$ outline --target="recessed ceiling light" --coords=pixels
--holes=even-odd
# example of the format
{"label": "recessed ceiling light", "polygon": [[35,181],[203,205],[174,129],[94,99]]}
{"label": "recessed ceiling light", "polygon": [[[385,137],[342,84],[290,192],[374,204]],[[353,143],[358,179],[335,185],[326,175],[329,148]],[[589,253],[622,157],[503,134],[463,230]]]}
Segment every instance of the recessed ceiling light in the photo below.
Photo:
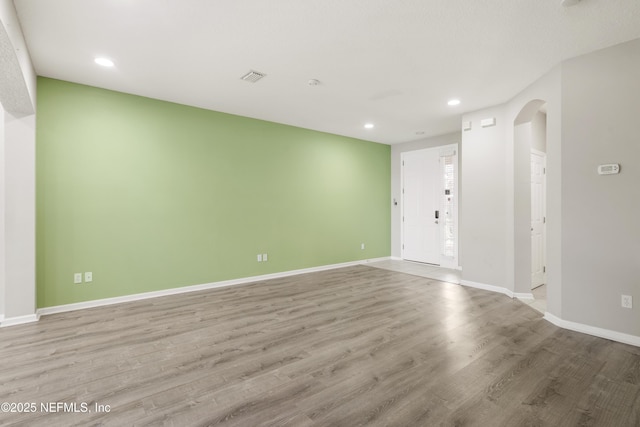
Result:
{"label": "recessed ceiling light", "polygon": [[114,66],[114,62],[111,60],[107,58],[103,57],[98,57],[93,61],[97,64],[106,67],[112,67]]}
{"label": "recessed ceiling light", "polygon": [[416,135],[421,135],[425,134],[425,131],[418,131],[417,130]]}
{"label": "recessed ceiling light", "polygon": [[374,124],[372,123],[367,123],[363,126],[365,127],[363,128],[370,129],[374,128]]}
{"label": "recessed ceiling light", "polygon": [[458,99],[450,99],[447,104],[450,106],[456,106],[460,104],[460,100]]}

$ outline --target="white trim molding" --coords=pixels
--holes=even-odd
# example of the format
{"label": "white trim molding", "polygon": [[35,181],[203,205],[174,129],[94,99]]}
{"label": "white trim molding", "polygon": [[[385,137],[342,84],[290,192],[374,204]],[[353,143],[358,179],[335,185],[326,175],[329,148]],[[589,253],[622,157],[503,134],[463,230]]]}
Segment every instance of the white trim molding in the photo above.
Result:
{"label": "white trim molding", "polygon": [[460,280],[460,284],[464,286],[485,290],[493,292],[501,293],[511,298],[514,298],[514,293],[511,291],[505,288],[493,285],[484,284],[482,283],[465,280]]}
{"label": "white trim molding", "polygon": [[506,288],[493,285],[484,284],[482,283],[465,280],[461,280],[460,284],[464,286],[485,290],[493,292],[501,293],[511,298],[515,298],[519,299],[530,300],[534,299],[533,293],[516,293]]}
{"label": "white trim molding", "polygon": [[369,259],[329,265],[282,272],[223,281],[168,289],[102,299],[62,305],[42,308],[37,310],[38,315],[47,315],[116,304],[173,295],[218,288],[245,284],[303,274],[347,267],[381,261],[389,260],[390,256],[381,258]]}
{"label": "white trim molding", "polygon": [[627,344],[640,347],[640,337],[610,330],[583,324],[562,319],[548,312],[545,312],[544,319],[559,327],[578,332]]}
{"label": "white trim molding", "polygon": [[[83,302],[43,308],[37,310],[36,314],[30,315],[6,318],[0,314],[0,327],[5,327],[30,323],[38,321],[41,315],[45,315],[72,311],[160,297],[211,289],[238,285],[291,276],[329,270],[395,259],[394,257],[380,257],[382,258],[369,259],[295,270],[210,283],[169,289]],[[547,312],[544,315],[544,319],[561,328],[578,332],[635,346],[640,347],[640,337],[601,328],[564,320]],[[515,293],[505,288],[466,280],[462,280],[460,285],[503,294],[511,298],[526,299],[533,299],[533,295],[529,293]]]}
{"label": "white trim molding", "polygon": [[[544,319],[561,328],[570,330],[622,343],[640,347],[640,337],[606,329],[565,320],[558,317],[548,312],[545,312]],[[461,285],[489,291],[501,293],[511,298],[526,299],[535,299],[531,293],[515,293],[505,288],[466,280],[461,280]]]}
{"label": "white trim molding", "polygon": [[40,315],[41,314],[37,313],[35,314],[27,315],[23,316],[11,317],[0,319],[0,328],[5,327],[18,325],[30,323],[39,321]]}

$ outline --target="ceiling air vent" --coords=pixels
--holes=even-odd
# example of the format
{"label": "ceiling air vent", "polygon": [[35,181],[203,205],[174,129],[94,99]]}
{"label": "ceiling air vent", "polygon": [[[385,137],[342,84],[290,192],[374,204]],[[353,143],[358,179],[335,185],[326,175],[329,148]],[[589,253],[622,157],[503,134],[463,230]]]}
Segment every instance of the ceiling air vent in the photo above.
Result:
{"label": "ceiling air vent", "polygon": [[253,83],[255,83],[261,79],[266,76],[266,74],[258,72],[252,70],[240,78],[245,81],[247,81]]}

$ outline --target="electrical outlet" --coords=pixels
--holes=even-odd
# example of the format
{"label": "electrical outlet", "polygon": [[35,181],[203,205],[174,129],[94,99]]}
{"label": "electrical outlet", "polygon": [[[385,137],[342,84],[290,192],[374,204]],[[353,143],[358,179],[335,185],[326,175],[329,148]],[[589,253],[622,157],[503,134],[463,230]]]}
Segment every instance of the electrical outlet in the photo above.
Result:
{"label": "electrical outlet", "polygon": [[84,273],[85,283],[92,282],[92,272],[86,272]]}
{"label": "electrical outlet", "polygon": [[623,308],[632,308],[633,301],[632,300],[632,296],[628,295],[622,295],[621,298],[621,304]]}
{"label": "electrical outlet", "polygon": [[74,284],[78,284],[82,283],[82,273],[75,273],[74,276]]}
{"label": "electrical outlet", "polygon": [[268,260],[268,254],[266,253],[264,254],[262,254],[262,258],[263,262],[267,262]]}
{"label": "electrical outlet", "polygon": [[257,262],[262,262],[263,258],[263,255],[262,254],[258,254],[257,257]]}
{"label": "electrical outlet", "polygon": [[361,250],[364,250],[365,248],[365,244],[363,243],[361,243]]}

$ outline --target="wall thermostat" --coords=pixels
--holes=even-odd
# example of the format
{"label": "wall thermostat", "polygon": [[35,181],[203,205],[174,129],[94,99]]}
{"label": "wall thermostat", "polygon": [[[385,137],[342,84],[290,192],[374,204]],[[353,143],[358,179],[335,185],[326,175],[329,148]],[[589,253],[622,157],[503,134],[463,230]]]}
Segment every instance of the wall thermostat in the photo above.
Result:
{"label": "wall thermostat", "polygon": [[620,165],[618,164],[605,164],[603,165],[599,165],[598,168],[598,174],[601,175],[617,174],[620,173]]}

